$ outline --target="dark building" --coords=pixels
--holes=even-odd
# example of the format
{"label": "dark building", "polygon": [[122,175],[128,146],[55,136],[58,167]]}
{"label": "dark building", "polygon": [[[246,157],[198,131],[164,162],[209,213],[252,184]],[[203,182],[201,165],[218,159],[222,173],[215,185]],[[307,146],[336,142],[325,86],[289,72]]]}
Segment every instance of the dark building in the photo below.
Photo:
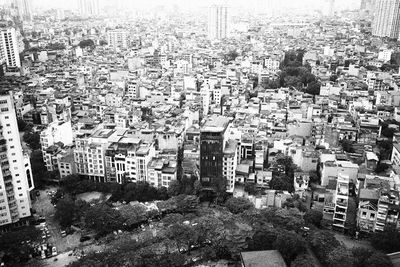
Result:
{"label": "dark building", "polygon": [[225,140],[225,134],[230,123],[230,119],[226,117],[214,115],[215,116],[210,117],[201,128],[200,133],[200,177],[202,186],[206,188],[212,188],[224,185],[223,180],[223,163]]}

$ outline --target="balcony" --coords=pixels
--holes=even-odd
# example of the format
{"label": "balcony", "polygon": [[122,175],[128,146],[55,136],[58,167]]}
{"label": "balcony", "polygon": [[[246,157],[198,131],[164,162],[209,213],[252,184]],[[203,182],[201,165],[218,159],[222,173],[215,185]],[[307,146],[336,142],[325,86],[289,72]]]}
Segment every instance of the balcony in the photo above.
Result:
{"label": "balcony", "polygon": [[7,175],[3,176],[4,182],[12,181],[13,178],[12,177],[10,173],[9,175]]}
{"label": "balcony", "polygon": [[336,220],[345,221],[346,220],[346,216],[344,214],[340,214],[336,213],[334,214],[334,218],[332,219]]}
{"label": "balcony", "polygon": [[342,208],[340,206],[336,206],[335,213],[346,214],[347,210],[348,209]]}
{"label": "balcony", "polygon": [[336,203],[336,205],[344,208],[347,208],[348,204],[348,202],[346,201],[341,201],[337,200]]}

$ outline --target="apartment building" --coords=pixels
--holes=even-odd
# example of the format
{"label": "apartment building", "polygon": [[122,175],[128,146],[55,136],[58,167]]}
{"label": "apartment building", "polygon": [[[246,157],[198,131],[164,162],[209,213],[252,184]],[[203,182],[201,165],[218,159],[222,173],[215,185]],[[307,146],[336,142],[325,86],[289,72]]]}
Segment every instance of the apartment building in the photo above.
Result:
{"label": "apartment building", "polygon": [[127,30],[121,29],[115,29],[107,32],[107,38],[108,44],[111,48],[116,49],[127,49],[129,45],[129,37],[128,39],[129,34]]}
{"label": "apartment building", "polygon": [[13,98],[10,93],[2,91],[0,94],[0,163],[1,167],[0,178],[0,226],[15,223],[22,223],[23,219],[31,216],[31,206],[30,191],[34,189],[34,185],[30,167],[29,157],[23,154],[17,123],[16,113],[14,107]]}
{"label": "apartment building", "polygon": [[1,56],[5,59],[7,67],[10,68],[20,68],[21,66],[19,46],[17,34],[16,30],[13,28],[0,28],[0,63],[1,61]]}
{"label": "apartment building", "polygon": [[130,182],[148,181],[148,167],[149,163],[155,155],[155,150],[154,143],[148,143],[136,138],[122,138],[119,142],[111,143],[107,148],[105,152],[106,172],[106,178],[108,182],[115,182],[119,183]]}

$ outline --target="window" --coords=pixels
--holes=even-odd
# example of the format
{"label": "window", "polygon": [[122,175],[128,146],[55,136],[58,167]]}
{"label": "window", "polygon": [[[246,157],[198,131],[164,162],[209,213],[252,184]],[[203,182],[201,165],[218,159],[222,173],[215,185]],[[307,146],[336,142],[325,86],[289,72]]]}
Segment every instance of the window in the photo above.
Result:
{"label": "window", "polygon": [[22,190],[22,188],[20,187],[18,187],[18,190]]}
{"label": "window", "polygon": [[9,119],[9,116],[5,116],[5,119]]}
{"label": "window", "polygon": [[3,112],[6,112],[10,110],[7,108],[1,108],[2,113]]}
{"label": "window", "polygon": [[24,194],[19,194],[20,197],[24,196],[22,195]]}
{"label": "window", "polygon": [[366,212],[362,212],[362,216],[360,217],[365,218],[366,218],[367,213]]}

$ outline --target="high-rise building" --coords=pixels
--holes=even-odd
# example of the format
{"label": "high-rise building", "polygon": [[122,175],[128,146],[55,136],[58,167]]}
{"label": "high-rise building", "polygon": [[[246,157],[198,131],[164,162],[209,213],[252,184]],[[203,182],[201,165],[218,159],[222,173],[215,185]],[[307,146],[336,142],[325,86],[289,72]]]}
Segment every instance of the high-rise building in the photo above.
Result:
{"label": "high-rise building", "polygon": [[6,64],[7,67],[12,68],[16,67],[20,68],[21,66],[19,51],[19,44],[16,31],[14,28],[4,28],[0,29],[0,62],[1,64],[1,59],[5,60]]}
{"label": "high-rise building", "polygon": [[209,10],[208,27],[208,37],[211,39],[222,39],[227,37],[228,29],[228,8],[225,6],[212,5]]}
{"label": "high-rise building", "polygon": [[212,188],[221,186],[225,184],[224,177],[224,151],[228,141],[226,136],[231,122],[229,118],[221,116],[214,115],[207,119],[207,120],[201,128],[200,133],[200,175],[202,187],[208,187]]}
{"label": "high-rise building", "polygon": [[90,16],[97,15],[100,13],[99,0],[78,0],[78,4],[79,12],[82,16]]}
{"label": "high-rise building", "polygon": [[30,20],[32,19],[32,15],[31,0],[13,0],[14,2],[13,4],[17,11],[18,16],[20,19],[21,20]]}
{"label": "high-rise building", "polygon": [[128,35],[128,31],[121,29],[114,29],[116,30],[111,30],[107,32],[107,38],[108,44],[111,48],[115,49],[117,48],[124,49],[128,48],[129,44]]}
{"label": "high-rise building", "polygon": [[29,157],[23,154],[18,128],[16,114],[14,107],[13,98],[10,93],[3,91],[0,94],[0,183],[0,226],[19,222],[24,218],[31,216],[30,210],[31,206],[30,192],[34,187],[31,171]]}
{"label": "high-rise building", "polygon": [[377,0],[375,6],[375,15],[372,26],[372,34],[375,36],[380,37],[399,38],[400,22],[400,0]]}

